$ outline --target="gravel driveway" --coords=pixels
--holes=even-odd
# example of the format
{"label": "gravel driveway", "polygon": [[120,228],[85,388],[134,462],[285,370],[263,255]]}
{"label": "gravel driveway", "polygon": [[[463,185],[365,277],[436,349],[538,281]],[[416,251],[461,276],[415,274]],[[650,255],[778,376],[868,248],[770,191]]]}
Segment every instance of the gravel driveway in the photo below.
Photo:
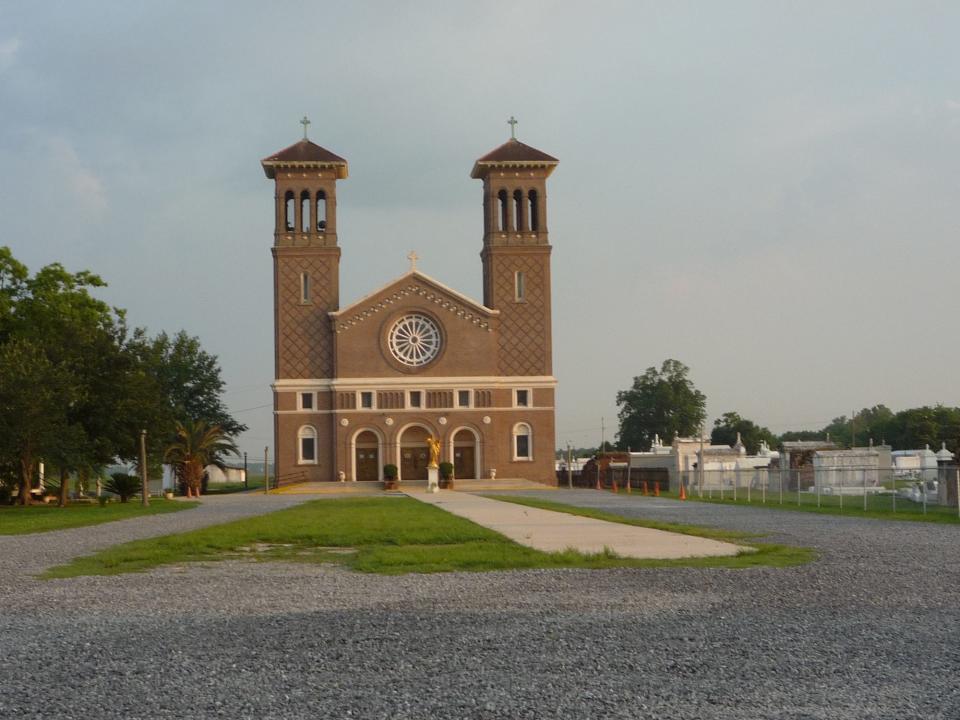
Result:
{"label": "gravel driveway", "polygon": [[[777,540],[817,547],[822,559],[800,568],[551,571],[387,577],[362,575],[327,566],[232,562],[165,568],[145,574],[41,582],[23,577],[24,564],[9,557],[32,539],[42,549],[29,567],[93,548],[78,529],[77,546],[53,551],[37,537],[1,538],[0,717],[115,718],[191,717],[270,718],[960,718],[960,624],[960,527],[866,520],[691,503],[587,491],[557,491],[543,497],[635,515],[773,533]],[[194,513],[254,512],[243,499],[234,508],[200,509],[154,518],[184,521]],[[260,500],[297,502],[297,496]]]}

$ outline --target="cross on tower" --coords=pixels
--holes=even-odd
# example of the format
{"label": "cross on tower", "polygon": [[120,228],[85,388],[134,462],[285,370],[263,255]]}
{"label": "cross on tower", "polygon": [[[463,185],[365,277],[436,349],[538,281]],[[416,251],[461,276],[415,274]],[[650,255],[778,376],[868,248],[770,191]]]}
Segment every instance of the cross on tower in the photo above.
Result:
{"label": "cross on tower", "polygon": [[311,122],[306,115],[300,122],[303,126],[304,138],[306,141],[307,137],[308,126]]}
{"label": "cross on tower", "polygon": [[416,271],[416,262],[419,258],[415,251],[411,250],[407,257],[410,262],[410,271]]}
{"label": "cross on tower", "polygon": [[511,139],[515,139],[515,126],[519,123],[512,114],[507,122],[511,127]]}

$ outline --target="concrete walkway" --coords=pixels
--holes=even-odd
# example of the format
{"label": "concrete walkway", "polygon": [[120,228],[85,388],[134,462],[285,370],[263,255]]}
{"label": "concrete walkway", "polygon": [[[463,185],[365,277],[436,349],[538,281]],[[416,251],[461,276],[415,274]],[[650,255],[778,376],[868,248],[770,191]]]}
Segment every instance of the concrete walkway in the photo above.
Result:
{"label": "concrete walkway", "polygon": [[469,520],[501,534],[518,543],[545,552],[556,552],[572,548],[583,553],[599,553],[608,548],[623,557],[647,559],[672,559],[692,557],[732,556],[749,549],[734,544],[682,534],[600,520],[524,506],[460,492],[441,491],[435,494],[410,490],[410,497]]}

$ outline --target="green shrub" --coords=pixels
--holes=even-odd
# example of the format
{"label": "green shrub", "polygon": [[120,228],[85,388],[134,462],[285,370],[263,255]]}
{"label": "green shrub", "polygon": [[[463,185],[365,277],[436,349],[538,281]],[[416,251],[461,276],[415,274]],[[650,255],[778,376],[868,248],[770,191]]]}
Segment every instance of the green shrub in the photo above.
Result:
{"label": "green shrub", "polygon": [[398,469],[396,465],[392,464],[386,464],[383,468],[384,478],[388,480],[395,480],[398,475]]}
{"label": "green shrub", "polygon": [[443,479],[448,480],[452,478],[454,474],[454,465],[449,462],[440,462],[439,465],[439,474]]}
{"label": "green shrub", "polygon": [[114,494],[119,496],[121,503],[126,503],[130,497],[140,492],[141,488],[141,482],[139,478],[125,473],[112,473],[111,478],[105,485],[106,490]]}

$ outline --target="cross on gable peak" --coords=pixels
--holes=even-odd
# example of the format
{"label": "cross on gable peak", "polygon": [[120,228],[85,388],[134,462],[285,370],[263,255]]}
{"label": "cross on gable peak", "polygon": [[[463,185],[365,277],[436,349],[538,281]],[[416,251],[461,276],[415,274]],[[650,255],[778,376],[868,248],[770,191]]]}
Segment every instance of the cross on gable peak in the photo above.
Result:
{"label": "cross on gable peak", "polygon": [[410,270],[411,272],[416,270],[416,263],[419,257],[415,251],[412,250],[408,253],[407,258],[410,262]]}

